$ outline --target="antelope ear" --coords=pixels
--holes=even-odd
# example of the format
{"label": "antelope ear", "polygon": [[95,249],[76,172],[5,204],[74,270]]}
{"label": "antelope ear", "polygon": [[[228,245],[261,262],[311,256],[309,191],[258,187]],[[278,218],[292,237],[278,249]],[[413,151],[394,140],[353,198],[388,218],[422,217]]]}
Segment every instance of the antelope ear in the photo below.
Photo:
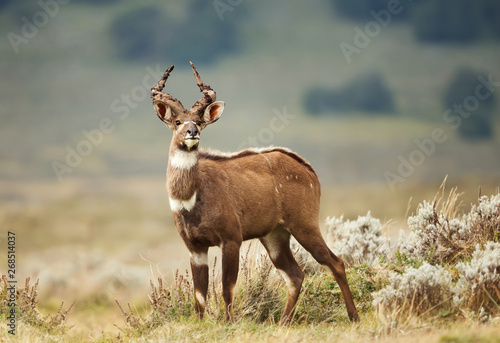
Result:
{"label": "antelope ear", "polygon": [[158,117],[169,127],[171,127],[173,123],[174,119],[174,118],[178,115],[174,113],[169,105],[159,100],[154,100],[153,102],[153,106],[155,110]]}
{"label": "antelope ear", "polygon": [[215,101],[206,108],[203,115],[202,119],[206,125],[213,123],[219,119],[224,109],[225,103],[222,101]]}

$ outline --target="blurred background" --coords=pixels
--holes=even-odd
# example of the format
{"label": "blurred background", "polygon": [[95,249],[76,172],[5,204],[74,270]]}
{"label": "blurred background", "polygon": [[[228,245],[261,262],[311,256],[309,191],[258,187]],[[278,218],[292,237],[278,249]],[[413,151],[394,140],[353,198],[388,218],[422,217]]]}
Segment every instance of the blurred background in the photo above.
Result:
{"label": "blurred background", "polygon": [[[406,226],[405,219],[423,199],[431,200],[447,176],[447,189],[458,187],[465,209],[476,200],[479,185],[484,195],[497,193],[500,182],[500,2],[493,0],[355,0],[273,1],[217,0],[162,1],[73,0],[0,1],[0,117],[0,202],[1,244],[6,246],[7,230],[17,233],[17,276],[20,281],[26,277],[39,278],[42,303],[50,312],[60,301],[75,302],[75,317],[82,321],[108,317],[99,325],[110,326],[119,314],[113,300],[144,304],[150,277],[172,278],[175,269],[187,269],[189,256],[174,227],[165,187],[165,175],[171,132],[156,118],[148,92],[171,63],[176,66],[164,89],[188,107],[201,97],[188,63],[193,60],[203,80],[217,91],[218,99],[227,102],[222,119],[203,132],[201,145],[229,152],[252,146],[287,146],[307,159],[317,169],[323,188],[321,223],[330,215],[352,219],[369,212],[386,223],[387,234],[394,237]],[[6,273],[6,260],[2,255],[0,271]]]}

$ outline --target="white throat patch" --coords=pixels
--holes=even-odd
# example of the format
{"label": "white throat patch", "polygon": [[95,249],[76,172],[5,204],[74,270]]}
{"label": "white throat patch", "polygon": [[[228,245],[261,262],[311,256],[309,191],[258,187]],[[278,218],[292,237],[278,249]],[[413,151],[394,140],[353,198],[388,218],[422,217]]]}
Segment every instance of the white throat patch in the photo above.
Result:
{"label": "white throat patch", "polygon": [[195,205],[196,201],[196,191],[191,198],[187,200],[182,200],[174,199],[169,197],[169,201],[171,209],[173,212],[177,212],[182,210],[184,209],[189,212]]}
{"label": "white throat patch", "polygon": [[181,169],[188,170],[195,166],[197,162],[197,153],[193,151],[194,152],[188,152],[180,150],[175,151],[175,152],[173,156],[169,157],[169,162],[172,167],[177,169]]}
{"label": "white throat patch", "polygon": [[186,139],[184,142],[184,143],[188,148],[189,149],[193,149],[191,148],[199,142],[199,140],[197,139]]}

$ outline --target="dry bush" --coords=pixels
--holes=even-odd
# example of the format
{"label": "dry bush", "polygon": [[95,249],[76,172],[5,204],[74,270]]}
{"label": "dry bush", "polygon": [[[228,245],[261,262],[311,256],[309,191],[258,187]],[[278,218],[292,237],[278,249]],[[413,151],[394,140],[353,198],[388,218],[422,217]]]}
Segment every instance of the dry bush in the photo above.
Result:
{"label": "dry bush", "polygon": [[[281,277],[265,252],[252,251],[250,246],[240,262],[241,267],[239,275],[238,287],[235,293],[234,303],[235,316],[237,320],[245,319],[261,323],[267,322],[274,323],[279,322],[285,305],[286,289],[285,285]],[[219,304],[224,304],[221,296],[221,291],[216,291],[215,284],[213,288],[212,296],[220,296]],[[220,278],[213,277],[211,281],[217,283],[220,288],[221,283]],[[222,318],[224,308],[219,307],[219,318]]]}
{"label": "dry bush", "polygon": [[149,297],[151,310],[148,316],[144,317],[135,313],[128,303],[128,309],[125,311],[118,301],[115,300],[123,315],[125,324],[124,328],[117,326],[119,330],[127,336],[139,336],[149,332],[169,321],[176,320],[191,316],[194,312],[192,292],[192,281],[186,269],[186,275],[181,275],[177,271],[175,276],[174,283],[166,288],[163,285],[163,280],[158,277],[158,287],[150,280],[151,290]]}
{"label": "dry bush", "polygon": [[459,216],[456,212],[456,203],[458,196],[455,190],[450,193],[447,204],[438,214],[436,210],[436,201],[432,204],[425,201],[418,207],[417,214],[408,218],[408,222],[411,232],[409,236],[401,238],[399,246],[399,252],[411,258],[419,260],[425,260],[431,263],[453,263],[463,260],[472,254],[477,244],[483,245],[489,241],[498,241],[500,234],[500,194],[489,197],[480,195],[477,205],[473,205],[469,213]]}
{"label": "dry bush", "polygon": [[[250,254],[250,247],[241,259],[239,277],[234,297],[235,321],[246,320],[254,321],[259,323],[268,322],[274,323],[279,320],[284,307],[285,293],[284,284],[272,265],[267,255],[261,254],[256,255]],[[173,283],[168,285],[159,277],[157,286],[151,281],[151,292],[149,296],[151,310],[147,316],[141,316],[128,305],[127,311],[117,302],[125,320],[125,327],[119,327],[120,331],[127,337],[144,335],[166,323],[186,319],[198,317],[195,311],[192,281],[190,273],[186,270],[185,274],[180,276],[178,270]],[[217,271],[217,259],[215,259],[211,272],[211,277],[207,296],[205,317],[221,320],[225,317],[225,307],[222,295],[222,283]]]}
{"label": "dry bush", "polygon": [[[478,204],[472,206],[467,214],[458,215],[458,194],[454,188],[438,212],[436,208],[439,201],[431,203],[425,201],[419,205],[416,215],[409,217],[408,221],[411,231],[410,236],[400,240],[395,269],[406,268],[402,274],[392,273],[390,277],[390,285],[374,294],[374,305],[380,305],[391,308],[413,308],[417,314],[435,308],[448,313],[455,312],[459,308],[465,311],[480,311],[491,314],[500,313],[500,243],[498,243],[500,230],[500,194],[489,197],[479,195]],[[446,294],[454,294],[453,302],[450,301],[451,296]],[[450,271],[454,276],[454,283],[451,279]]]}
{"label": "dry bush", "polygon": [[388,257],[390,252],[390,239],[383,236],[383,227],[379,219],[373,218],[369,211],[366,216],[359,216],[356,221],[344,220],[342,216],[339,218],[327,218],[326,222],[327,228],[327,242],[331,249],[337,254],[346,262],[350,264],[361,264],[365,263],[371,265],[375,264],[382,258],[384,259]]}
{"label": "dry bush", "polygon": [[483,311],[490,314],[500,313],[500,243],[487,242],[483,250],[478,243],[470,261],[471,262],[459,263],[455,266],[461,274],[455,289],[456,296],[454,301],[459,305],[475,311]]}
{"label": "dry bush", "polygon": [[[372,217],[369,211],[366,216],[359,216],[356,221],[344,220],[342,215],[340,218],[328,217],[326,221],[327,230],[326,235],[326,242],[329,247],[335,254],[343,259],[348,265],[357,265],[364,264],[373,265],[378,263],[381,259],[384,260],[388,258],[391,250],[389,237],[383,237],[383,227],[379,219]],[[296,256],[299,262],[308,271],[318,271],[318,263],[294,240],[292,240],[292,251],[296,252]]]}
{"label": "dry bush", "polygon": [[[64,301],[60,306],[56,314],[52,316],[50,315],[43,316],[38,309],[38,281],[32,286],[30,286],[30,278],[27,277],[24,289],[18,290],[16,293],[15,309],[16,313],[16,319],[34,327],[41,329],[50,334],[56,334],[61,335],[67,332],[72,326],[67,326],[67,320],[73,304],[67,309],[63,311]],[[9,284],[6,276],[3,274],[0,284],[0,315],[5,318],[11,309],[8,305],[8,290]]]}
{"label": "dry bush", "polygon": [[[261,251],[253,251],[249,248],[240,259],[240,270],[233,303],[236,322],[247,322],[273,324],[278,323],[285,307],[287,290],[284,282],[267,255]],[[152,291],[149,296],[151,308],[147,315],[141,316],[129,306],[126,310],[119,304],[125,323],[120,329],[124,337],[148,336],[157,328],[167,323],[196,320],[191,277],[187,271],[185,275],[177,275],[173,283],[167,284],[161,278],[156,285],[151,282]],[[332,276],[321,272],[317,272],[306,277],[293,319],[294,323],[316,323],[348,321],[344,301],[339,288]],[[380,276],[369,266],[365,265],[360,267],[352,268],[352,274],[348,274],[356,303],[361,313],[371,309],[371,292],[381,287]],[[216,259],[210,273],[210,280],[206,304],[205,321],[223,321],[225,316],[225,307],[222,295],[222,285]]]}
{"label": "dry bush", "polygon": [[372,294],[373,298],[373,306],[378,307],[381,305],[385,308],[393,311],[398,310],[408,313],[422,314],[434,310],[442,308],[451,303],[451,274],[441,266],[433,266],[425,262],[419,268],[407,267],[402,274],[391,272],[389,275],[389,285],[381,290]]}

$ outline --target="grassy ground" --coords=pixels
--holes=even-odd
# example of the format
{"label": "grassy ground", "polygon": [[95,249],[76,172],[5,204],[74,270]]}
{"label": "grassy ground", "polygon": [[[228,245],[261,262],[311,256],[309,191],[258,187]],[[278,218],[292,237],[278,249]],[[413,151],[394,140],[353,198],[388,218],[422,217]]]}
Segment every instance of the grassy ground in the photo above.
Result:
{"label": "grassy ground", "polygon": [[[500,341],[500,328],[493,326],[486,327],[482,325],[467,322],[447,323],[432,326],[428,325],[421,325],[409,326],[402,330],[387,332],[373,321],[368,318],[362,318],[363,323],[355,325],[331,325],[327,324],[307,325],[301,325],[283,328],[275,325],[259,324],[244,322],[229,324],[218,322],[188,320],[171,324],[154,333],[148,337],[125,340],[129,342],[191,342],[195,341],[208,342],[257,342],[360,342],[375,341],[383,343],[387,342],[396,343],[402,342],[415,343],[419,342],[440,343],[496,343]],[[6,342],[40,343],[51,342],[90,342],[103,343],[120,341],[98,333],[93,337],[86,334],[76,335],[69,333],[65,339],[42,334],[37,330],[27,327],[21,327],[23,334],[15,338],[2,336]]]}
{"label": "grassy ground", "polygon": [[[363,302],[363,298],[369,294],[359,287],[365,287],[380,276],[372,274],[373,270],[362,267],[353,269],[348,275],[360,315],[361,321],[355,324],[349,323],[338,289],[331,278],[321,272],[306,276],[302,293],[297,306],[295,320],[291,326],[282,327],[275,323],[278,317],[268,317],[263,321],[255,319],[259,314],[244,308],[248,305],[242,297],[248,284],[243,280],[238,283],[238,293],[235,302],[236,310],[236,321],[232,323],[224,323],[222,309],[215,308],[213,294],[211,299],[212,311],[202,322],[194,316],[192,303],[187,314],[172,313],[172,318],[156,328],[137,335],[136,331],[126,324],[124,316],[117,317],[118,309],[104,313],[94,314],[76,311],[70,318],[69,324],[76,325],[65,334],[48,334],[44,328],[40,329],[23,323],[18,324],[18,333],[16,337],[6,334],[4,323],[0,337],[6,342],[93,342],[97,343],[112,342],[191,342],[195,341],[210,342],[304,342],[331,342],[335,341],[352,342],[376,341],[381,342],[486,342],[490,343],[500,342],[500,323],[496,320],[485,324],[472,315],[449,315],[433,314],[416,315],[411,312],[385,315]],[[282,281],[276,281],[275,274],[263,282],[277,288],[278,300],[276,304],[260,302],[262,312],[267,308],[280,308],[284,306],[285,294]],[[329,303],[323,308],[309,298],[312,296],[327,299]],[[136,317],[139,312],[145,317],[151,309],[132,307]]]}
{"label": "grassy ground", "polygon": [[[18,196],[2,203],[1,225],[15,231],[17,236],[19,269],[16,279],[21,280],[28,276],[41,279],[38,289],[40,311],[44,314],[55,314],[63,300],[67,306],[75,302],[68,323],[75,326],[64,337],[45,336],[36,329],[20,324],[20,340],[28,342],[48,342],[59,339],[63,341],[106,341],[118,336],[119,331],[115,325],[125,328],[126,324],[115,301],[125,306],[128,302],[136,312],[146,315],[149,310],[147,295],[149,291],[149,279],[160,277],[170,284],[175,284],[175,274],[171,271],[178,269],[182,275],[189,266],[189,257],[172,224],[171,213],[164,207],[167,202],[164,188],[157,185],[161,180],[126,179],[110,181],[94,188],[83,180],[73,180],[72,185],[58,193],[49,191],[50,185],[39,183],[5,184],[4,189]],[[190,341],[202,336],[208,341],[256,340],[271,341],[318,341],[339,339],[356,342],[371,339],[390,341],[416,340],[415,335],[426,337],[431,341],[453,341],[454,337],[464,336],[465,341],[491,341],[498,333],[499,327],[481,327],[475,318],[448,318],[410,317],[393,327],[380,319],[377,313],[368,307],[371,301],[366,287],[377,283],[363,269],[351,268],[348,273],[362,313],[362,323],[353,326],[348,323],[342,301],[336,297],[335,284],[326,274],[308,276],[304,285],[301,302],[307,305],[309,292],[324,288],[330,293],[334,309],[328,322],[314,317],[323,310],[321,306],[297,309],[297,322],[290,328],[278,328],[279,312],[263,323],[253,321],[242,315],[235,324],[226,325],[222,320],[222,315],[209,316],[203,323],[190,316],[174,319],[149,334],[169,341]],[[338,217],[342,214],[352,218],[371,209],[374,217],[378,214],[395,213],[395,217],[381,217],[386,235],[396,238],[400,229],[404,229],[407,213],[412,213],[423,199],[433,200],[439,185],[432,183],[424,187],[420,184],[406,184],[395,194],[382,185],[335,186],[323,191],[321,222],[329,215]],[[448,187],[460,184],[459,191],[463,191],[461,211],[468,211],[470,203],[477,200],[477,183],[469,179],[449,181]],[[499,190],[496,180],[482,181],[482,194],[494,194]],[[285,291],[283,283],[279,280],[276,287],[279,291],[275,303],[280,311],[284,304]],[[244,300],[249,298],[242,294],[238,311],[243,314],[253,308]],[[210,263],[220,257],[218,249],[212,249]],[[245,270],[239,273],[241,282],[245,282]],[[135,340],[139,342],[149,340],[146,336]],[[28,194],[44,195],[41,199]],[[255,268],[258,258],[254,258],[252,264]],[[0,263],[7,263],[2,255]]]}

